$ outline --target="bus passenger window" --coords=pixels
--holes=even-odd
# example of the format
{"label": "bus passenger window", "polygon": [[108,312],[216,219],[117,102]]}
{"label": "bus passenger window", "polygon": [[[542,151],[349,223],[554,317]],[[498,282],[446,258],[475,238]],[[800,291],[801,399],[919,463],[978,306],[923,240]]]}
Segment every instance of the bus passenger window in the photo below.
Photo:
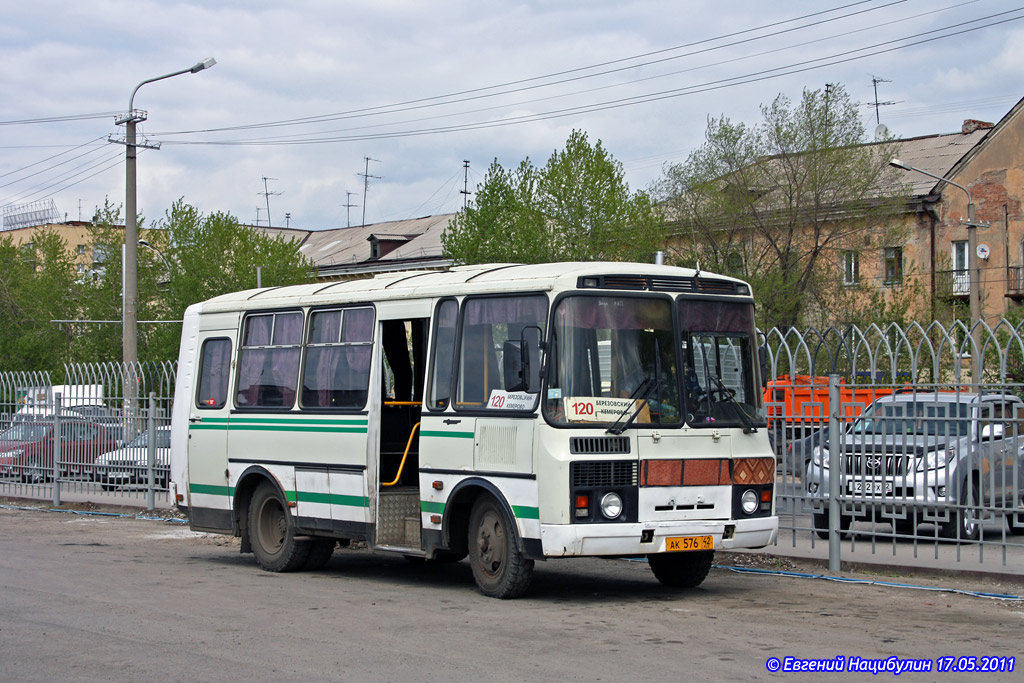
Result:
{"label": "bus passenger window", "polygon": [[374,311],[370,306],[337,310],[317,311],[311,314],[310,333],[306,348],[306,361],[302,385],[301,406],[305,408],[338,408],[361,409],[366,405],[371,361]]}
{"label": "bus passenger window", "polygon": [[294,405],[298,376],[303,316],[301,312],[289,312],[248,316],[245,322],[242,345],[239,356],[238,383],[236,401],[238,407],[290,407]]}
{"label": "bus passenger window", "polygon": [[439,303],[436,313],[433,348],[431,362],[432,374],[430,382],[428,408],[444,410],[449,404],[451,395],[452,367],[456,338],[458,303],[453,298]]}
{"label": "bus passenger window", "polygon": [[216,409],[224,407],[227,397],[230,364],[231,344],[230,339],[208,339],[203,344],[200,360],[200,372],[196,402],[197,408]]}
{"label": "bus passenger window", "polygon": [[542,339],[546,325],[547,299],[544,295],[476,298],[464,301],[462,333],[458,366],[459,376],[456,399],[456,409],[532,409],[537,395],[511,396],[505,390],[501,355],[505,341],[521,341],[527,328],[532,328],[531,338],[537,338],[538,328]]}

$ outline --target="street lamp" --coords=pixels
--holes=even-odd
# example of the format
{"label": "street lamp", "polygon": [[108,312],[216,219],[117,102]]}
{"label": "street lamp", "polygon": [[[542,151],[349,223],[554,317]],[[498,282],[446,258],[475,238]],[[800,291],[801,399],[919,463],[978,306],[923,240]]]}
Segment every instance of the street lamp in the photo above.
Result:
{"label": "street lamp", "polygon": [[157,283],[158,289],[161,285],[165,285],[169,282],[171,275],[171,266],[168,260],[162,252],[144,239],[138,239],[137,242],[138,246],[145,247],[157,255],[164,263],[167,273],[167,279],[163,282],[158,280]]}
{"label": "street lamp", "polygon": [[123,361],[127,366],[138,361],[137,342],[137,259],[138,233],[136,213],[136,147],[141,146],[158,148],[158,145],[136,145],[136,124],[147,119],[146,112],[133,110],[134,98],[139,88],[146,84],[187,73],[195,73],[210,68],[216,64],[215,58],[208,58],[188,68],[142,81],[133,89],[129,101],[128,113],[116,121],[117,125],[126,124],[126,190],[125,253],[123,269]]}
{"label": "street lamp", "polygon": [[980,382],[981,358],[980,346],[977,342],[976,326],[981,317],[980,271],[978,263],[976,229],[980,225],[976,220],[976,209],[970,191],[965,187],[949,179],[905,163],[894,157],[888,164],[902,170],[917,172],[958,188],[966,193],[968,201],[968,219],[965,225],[968,232],[968,269],[969,301],[972,335],[977,348],[973,350],[972,354],[975,358],[974,382]]}

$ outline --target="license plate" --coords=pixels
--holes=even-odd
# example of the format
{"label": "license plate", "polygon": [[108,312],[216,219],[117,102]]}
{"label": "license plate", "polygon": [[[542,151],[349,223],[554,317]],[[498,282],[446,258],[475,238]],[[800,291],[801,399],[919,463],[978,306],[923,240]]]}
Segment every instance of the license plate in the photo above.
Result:
{"label": "license plate", "polygon": [[681,537],[670,537],[666,538],[666,551],[670,552],[687,551],[713,550],[713,537],[708,534],[703,536]]}
{"label": "license plate", "polygon": [[855,495],[891,495],[893,492],[893,483],[890,481],[853,481],[848,483],[848,493]]}

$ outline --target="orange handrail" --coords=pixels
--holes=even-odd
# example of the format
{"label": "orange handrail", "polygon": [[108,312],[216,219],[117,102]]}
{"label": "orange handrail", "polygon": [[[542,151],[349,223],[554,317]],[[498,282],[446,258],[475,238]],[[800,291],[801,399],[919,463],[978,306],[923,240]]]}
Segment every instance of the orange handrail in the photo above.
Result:
{"label": "orange handrail", "polygon": [[399,481],[403,472],[404,466],[415,435],[420,426],[420,422],[417,422],[412,429],[401,461],[395,479],[388,483],[382,483],[381,486],[386,487],[390,487],[396,485]]}
{"label": "orange handrail", "polygon": [[384,401],[384,406],[418,406],[422,403],[418,401]]}

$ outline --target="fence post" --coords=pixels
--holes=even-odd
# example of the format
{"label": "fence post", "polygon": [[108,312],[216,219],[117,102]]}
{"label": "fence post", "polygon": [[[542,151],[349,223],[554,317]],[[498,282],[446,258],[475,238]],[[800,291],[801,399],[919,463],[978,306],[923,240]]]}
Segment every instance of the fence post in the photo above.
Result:
{"label": "fence post", "polygon": [[828,457],[829,479],[829,570],[835,572],[840,571],[840,528],[841,510],[839,500],[841,487],[840,454],[840,436],[841,432],[840,421],[840,376],[836,374],[829,374],[829,411],[828,434],[829,444]]}
{"label": "fence post", "polygon": [[147,479],[148,483],[147,502],[147,509],[152,512],[155,508],[155,477],[154,466],[156,450],[156,422],[155,418],[156,408],[156,397],[155,392],[149,392],[147,424]]}
{"label": "fence post", "polygon": [[60,492],[60,483],[59,479],[62,435],[61,423],[62,403],[62,396],[59,392],[54,395],[54,432],[53,455],[53,484],[52,488],[53,500],[53,506],[57,507],[61,505]]}

